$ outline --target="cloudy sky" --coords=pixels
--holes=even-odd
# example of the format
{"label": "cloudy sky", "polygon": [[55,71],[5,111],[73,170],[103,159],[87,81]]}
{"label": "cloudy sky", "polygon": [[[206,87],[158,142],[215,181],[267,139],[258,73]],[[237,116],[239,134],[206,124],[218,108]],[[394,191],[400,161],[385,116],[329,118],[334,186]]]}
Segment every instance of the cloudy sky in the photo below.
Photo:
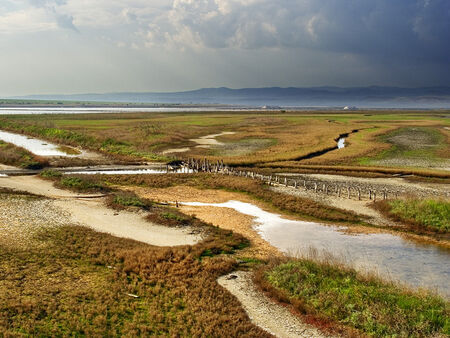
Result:
{"label": "cloudy sky", "polygon": [[413,87],[418,86],[450,85],[450,0],[0,0],[0,96],[32,94],[126,91],[174,91],[210,87],[319,86],[326,85],[349,86],[384,85]]}

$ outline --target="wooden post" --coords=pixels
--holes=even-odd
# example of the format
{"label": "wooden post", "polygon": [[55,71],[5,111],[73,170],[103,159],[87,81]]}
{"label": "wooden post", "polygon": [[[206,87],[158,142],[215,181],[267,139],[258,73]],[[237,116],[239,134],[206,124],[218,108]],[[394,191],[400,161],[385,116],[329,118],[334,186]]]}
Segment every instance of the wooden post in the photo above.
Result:
{"label": "wooden post", "polygon": [[341,186],[339,186],[338,191],[338,197],[341,197]]}
{"label": "wooden post", "polygon": [[294,188],[297,189],[297,184],[298,184],[296,180],[294,182]]}
{"label": "wooden post", "polygon": [[361,198],[361,192],[360,188],[357,188],[358,195],[358,199],[360,202]]}
{"label": "wooden post", "polygon": [[314,191],[317,192],[317,190],[318,186],[316,182],[314,182]]}
{"label": "wooden post", "polygon": [[350,186],[347,187],[348,193],[348,199],[350,199],[351,195],[351,190]]}

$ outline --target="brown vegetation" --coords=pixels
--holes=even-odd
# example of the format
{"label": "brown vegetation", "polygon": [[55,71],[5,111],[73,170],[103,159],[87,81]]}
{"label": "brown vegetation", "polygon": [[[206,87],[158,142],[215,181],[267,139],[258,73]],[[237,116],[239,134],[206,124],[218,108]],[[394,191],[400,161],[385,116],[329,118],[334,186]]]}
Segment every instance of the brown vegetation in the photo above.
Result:
{"label": "brown vegetation", "polygon": [[210,226],[210,235],[205,241],[192,247],[159,248],[93,231],[86,228],[69,226],[57,229],[42,231],[36,238],[42,245],[23,250],[0,247],[0,335],[11,336],[21,335],[52,336],[74,335],[103,336],[122,335],[127,336],[150,335],[177,336],[209,336],[213,337],[240,336],[265,337],[266,333],[252,324],[236,299],[216,283],[217,276],[233,271],[236,261],[224,255],[246,245],[246,240],[239,236]]}
{"label": "brown vegetation", "polygon": [[101,177],[97,178],[113,185],[133,185],[158,188],[180,185],[187,185],[207,189],[221,189],[245,193],[278,209],[296,214],[303,217],[332,221],[356,223],[360,221],[359,217],[354,213],[322,204],[315,201],[295,196],[288,195],[271,191],[268,186],[258,180],[252,180],[247,178],[208,174],[187,174],[185,175],[116,175],[105,178]]}
{"label": "brown vegetation", "polygon": [[27,169],[40,169],[49,165],[48,160],[42,157],[33,154],[22,148],[15,146],[11,144],[0,141],[0,163],[24,168]]}

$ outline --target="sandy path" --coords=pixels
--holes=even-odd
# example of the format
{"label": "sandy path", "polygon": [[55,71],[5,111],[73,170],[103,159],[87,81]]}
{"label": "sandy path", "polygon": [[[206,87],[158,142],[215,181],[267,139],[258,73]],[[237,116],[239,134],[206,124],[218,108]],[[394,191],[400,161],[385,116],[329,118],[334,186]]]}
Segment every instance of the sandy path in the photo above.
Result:
{"label": "sandy path", "polygon": [[86,194],[82,195],[53,187],[52,182],[46,181],[33,176],[26,176],[22,177],[0,177],[0,187],[18,190],[40,195],[51,198],[57,198],[53,203],[55,206],[69,214],[72,222],[89,227],[97,231],[111,234],[118,237],[129,238],[149,244],[159,246],[193,245],[201,239],[201,237],[192,233],[192,229],[188,228],[171,228],[150,223],[144,219],[144,213],[136,213],[124,211],[117,212],[104,206],[103,199],[82,199]]}
{"label": "sandy path", "polygon": [[[295,337],[327,337],[316,329],[302,322],[300,318],[294,315],[285,307],[275,303],[258,290],[251,279],[251,272],[238,271],[229,275],[223,276],[218,279],[218,283],[236,297],[241,303],[244,309],[247,313],[252,322],[275,336],[284,338]],[[229,278],[233,276],[238,278]]]}

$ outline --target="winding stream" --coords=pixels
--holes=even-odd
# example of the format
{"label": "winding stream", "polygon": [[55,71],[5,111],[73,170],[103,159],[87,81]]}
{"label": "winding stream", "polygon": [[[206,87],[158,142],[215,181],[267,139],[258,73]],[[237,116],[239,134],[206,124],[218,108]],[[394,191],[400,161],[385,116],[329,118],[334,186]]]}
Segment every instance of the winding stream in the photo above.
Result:
{"label": "winding stream", "polygon": [[70,154],[65,151],[63,147],[41,140],[23,135],[4,131],[0,131],[0,140],[14,145],[25,149],[36,155],[41,156],[53,156],[76,157],[82,154],[74,148],[67,148],[74,152],[78,152],[78,154]]}
{"label": "winding stream", "polygon": [[238,201],[229,201],[224,203],[208,203],[190,202],[182,204],[193,206],[210,206],[234,209],[241,213],[255,218],[255,228],[262,238],[285,253],[294,256],[308,253],[311,248],[315,248],[320,252],[328,252],[358,269],[364,271],[368,270],[377,272],[387,279],[396,280],[414,287],[422,287],[435,290],[446,296],[450,296],[450,257],[449,252],[432,245],[423,245],[408,241],[400,237],[385,233],[375,234],[350,234],[343,232],[347,227],[329,226],[318,223],[284,219],[279,215],[267,212],[252,204]]}

